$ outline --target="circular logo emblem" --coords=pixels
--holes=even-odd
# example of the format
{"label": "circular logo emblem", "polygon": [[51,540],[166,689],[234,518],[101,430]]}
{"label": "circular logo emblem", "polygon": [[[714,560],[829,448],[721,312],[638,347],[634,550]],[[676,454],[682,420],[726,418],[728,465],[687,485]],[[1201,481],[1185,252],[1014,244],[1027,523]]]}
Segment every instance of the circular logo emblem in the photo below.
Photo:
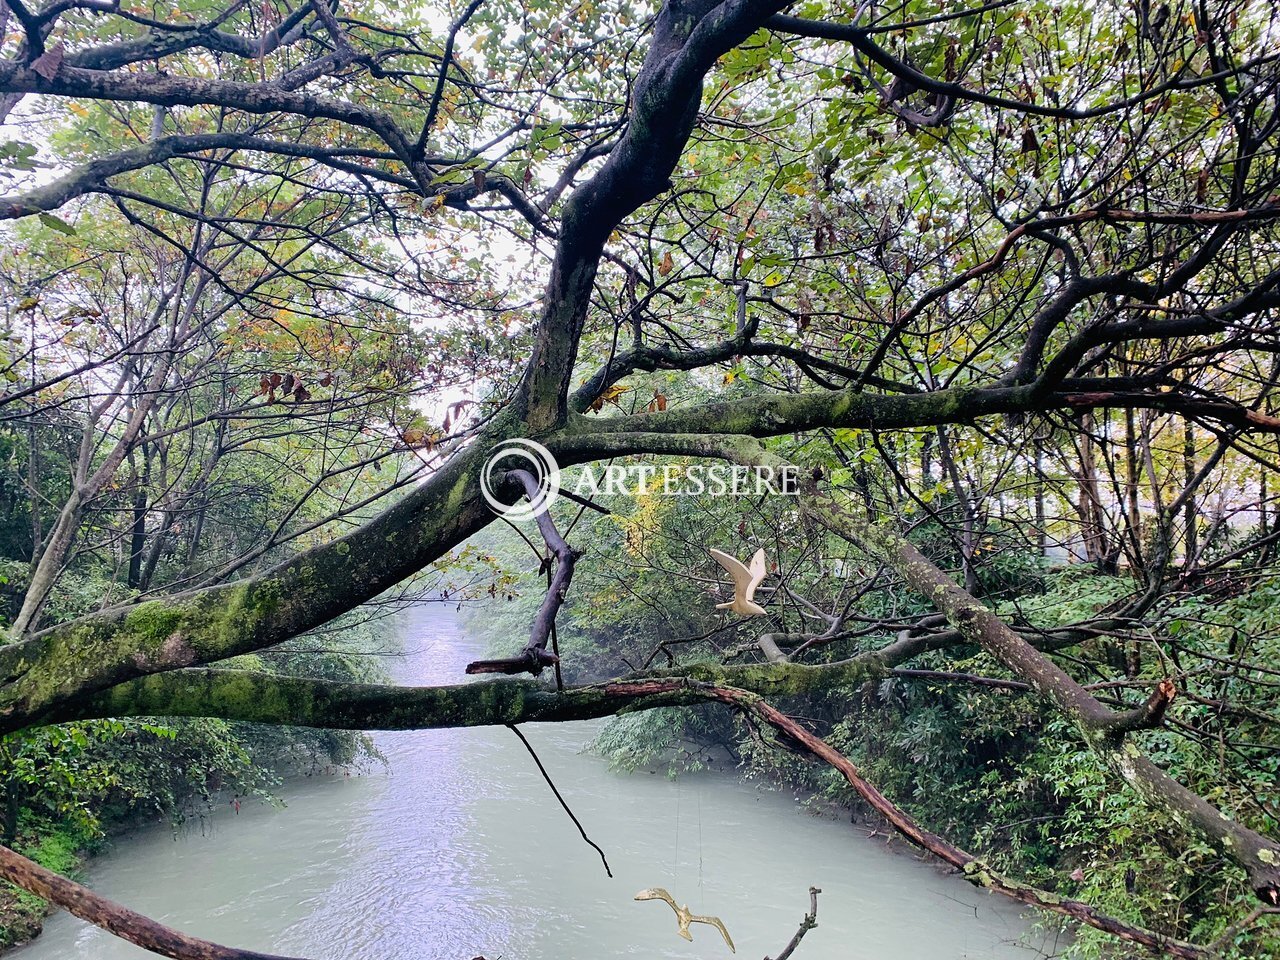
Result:
{"label": "circular logo emblem", "polygon": [[[537,518],[549,510],[559,493],[560,478],[558,465],[550,451],[536,441],[520,438],[505,441],[497,446],[486,460],[481,475],[481,488],[485,501],[494,512],[512,521],[524,521]],[[497,496],[499,479],[503,472],[517,469],[524,470],[533,476],[538,488],[536,495],[509,505]]]}

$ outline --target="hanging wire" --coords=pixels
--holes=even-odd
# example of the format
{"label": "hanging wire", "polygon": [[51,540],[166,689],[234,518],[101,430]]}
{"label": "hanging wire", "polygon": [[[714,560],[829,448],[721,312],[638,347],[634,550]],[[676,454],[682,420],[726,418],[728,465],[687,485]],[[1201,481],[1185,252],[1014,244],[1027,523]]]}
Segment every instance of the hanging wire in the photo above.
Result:
{"label": "hanging wire", "polygon": [[698,830],[698,886],[700,893],[700,909],[705,911],[705,890],[703,884],[703,849],[701,803],[701,788],[696,788],[697,808]]}
{"label": "hanging wire", "polygon": [[675,840],[673,846],[671,876],[673,883],[677,878],[677,873],[679,862],[679,839],[680,817],[681,791],[679,778],[675,780],[676,786]]}

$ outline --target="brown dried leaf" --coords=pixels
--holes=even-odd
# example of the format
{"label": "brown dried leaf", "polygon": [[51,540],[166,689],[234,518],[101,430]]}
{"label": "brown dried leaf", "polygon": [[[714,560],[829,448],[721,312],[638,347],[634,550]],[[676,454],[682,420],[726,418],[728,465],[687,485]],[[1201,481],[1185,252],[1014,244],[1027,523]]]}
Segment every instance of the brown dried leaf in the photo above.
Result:
{"label": "brown dried leaf", "polygon": [[65,56],[65,48],[61,42],[47,50],[31,64],[31,69],[47,81],[51,81],[57,76]]}

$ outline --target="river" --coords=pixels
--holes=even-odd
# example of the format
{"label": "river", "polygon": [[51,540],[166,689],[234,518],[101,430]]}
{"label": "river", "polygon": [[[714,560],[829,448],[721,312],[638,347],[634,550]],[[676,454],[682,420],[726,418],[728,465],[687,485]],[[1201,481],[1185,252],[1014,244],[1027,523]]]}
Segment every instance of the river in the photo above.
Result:
{"label": "river", "polygon": [[[809,885],[820,886],[818,922],[794,955],[798,960],[1030,960],[1055,952],[1013,904],[975,888],[854,825],[805,813],[790,796],[712,773],[681,777],[612,773],[599,758],[583,753],[597,723],[522,727],[590,836],[604,848],[616,877],[608,880],[598,855],[580,839],[514,735],[504,728],[378,734],[375,739],[390,763],[364,775],[297,778],[284,786],[285,807],[254,802],[214,810],[198,829],[147,828],[122,839],[88,866],[84,880],[91,888],[184,931],[228,944],[318,960],[500,960],[580,960],[614,957],[727,959],[730,954],[714,927],[694,924],[692,944],[677,937],[674,913],[664,903],[632,901],[639,889],[661,885],[695,912],[723,917],[742,957],[777,956],[807,910]],[[394,671],[406,683],[458,682],[464,663],[485,653],[483,642],[465,635],[451,609],[424,604],[408,612],[401,623],[408,653]],[[51,917],[41,938],[11,954],[14,960],[136,960],[153,956],[61,912]]]}

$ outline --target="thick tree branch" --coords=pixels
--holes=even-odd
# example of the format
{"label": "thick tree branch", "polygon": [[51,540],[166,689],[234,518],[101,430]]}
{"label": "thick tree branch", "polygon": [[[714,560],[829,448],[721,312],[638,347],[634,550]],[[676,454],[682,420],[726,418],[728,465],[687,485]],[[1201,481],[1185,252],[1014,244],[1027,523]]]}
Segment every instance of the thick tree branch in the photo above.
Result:
{"label": "thick tree branch", "polygon": [[[481,497],[477,476],[488,447],[483,440],[459,452],[411,494],[350,534],[302,553],[246,580],[109,609],[51,628],[0,649],[0,729],[12,730],[27,724],[34,715],[135,677],[213,662],[276,644],[329,621],[417,572],[471,534],[488,525],[496,517]],[[509,417],[499,417],[490,425],[495,434],[511,427]]]}
{"label": "thick tree branch", "polygon": [[207,79],[166,74],[103,71],[71,66],[64,62],[53,79],[47,79],[34,70],[12,61],[0,61],[0,91],[90,98],[109,101],[150,103],[165,106],[201,106],[216,105],[253,114],[288,113],[306,117],[331,119],[368,130],[380,137],[403,162],[413,167],[412,144],[389,116],[376,110],[334,98],[288,90],[273,84]]}
{"label": "thick tree branch", "polygon": [[1082,108],[1050,106],[984,93],[955,82],[937,80],[891,54],[872,39],[870,29],[851,24],[811,20],[779,14],[769,18],[766,25],[772,30],[796,36],[846,42],[886,71],[916,88],[944,97],[987,105],[1023,114],[1070,120],[1085,120],[1122,112],[1175,91],[1196,89],[1238,76],[1242,71],[1276,61],[1280,56],[1259,57],[1250,63],[1204,76],[1186,77],[1177,71],[1172,78],[1136,93],[1093,107]]}
{"label": "thick tree branch", "polygon": [[632,89],[629,124],[597,173],[568,197],[561,219],[561,230],[531,358],[522,385],[523,413],[535,433],[560,425],[566,420],[571,377],[597,271],[607,238],[626,216],[670,187],[670,177],[694,127],[701,101],[703,78],[716,59],[750,36],[768,16],[787,5],[779,0],[691,0],[663,4],[655,21],[648,52]]}
{"label": "thick tree branch", "polygon": [[[330,729],[394,730],[431,729],[596,719],[631,710],[696,704],[702,700],[696,689],[699,684],[730,685],[766,696],[798,696],[821,693],[884,676],[883,666],[871,657],[835,665],[759,664],[728,666],[700,664],[647,674],[640,680],[624,679],[557,690],[533,680],[504,679],[433,687],[408,687],[328,681],[237,670],[194,668],[149,676],[118,685],[91,698],[63,705],[41,718],[41,722],[124,716],[211,716],[269,724],[292,724]],[[655,678],[682,682],[660,693],[639,695],[634,688]]]}
{"label": "thick tree branch", "polygon": [[[1224,399],[1206,399],[1199,396],[1147,388],[1129,379],[1065,380],[1052,392],[1041,392],[1035,384],[1019,386],[963,386],[909,394],[868,394],[855,389],[746,397],[730,402],[717,402],[670,409],[665,412],[573,420],[568,430],[554,436],[556,455],[565,454],[562,463],[589,459],[591,450],[601,457],[626,452],[625,436],[644,437],[643,444],[662,434],[683,435],[716,434],[763,438],[834,427],[886,430],[976,422],[990,416],[1104,408],[1150,409],[1204,419],[1253,432],[1280,433],[1280,418]],[[641,446],[633,452],[654,452]]]}

